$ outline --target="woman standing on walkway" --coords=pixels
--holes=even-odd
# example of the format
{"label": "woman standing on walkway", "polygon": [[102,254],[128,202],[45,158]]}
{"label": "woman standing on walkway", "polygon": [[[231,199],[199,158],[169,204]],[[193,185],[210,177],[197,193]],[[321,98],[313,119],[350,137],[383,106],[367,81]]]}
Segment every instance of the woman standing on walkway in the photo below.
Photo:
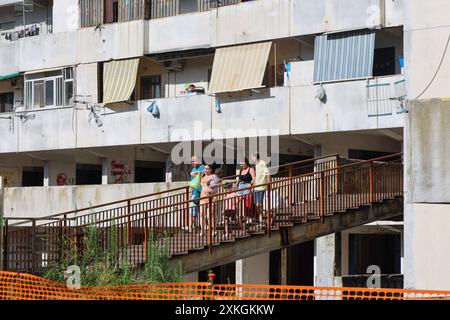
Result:
{"label": "woman standing on walkway", "polygon": [[255,183],[256,173],[254,168],[250,166],[248,158],[244,158],[241,162],[241,169],[239,175],[238,189],[236,193],[243,198],[244,206],[242,206],[244,210],[241,214],[241,218],[247,218],[247,222],[251,222],[252,210],[252,194],[250,189],[247,189]]}
{"label": "woman standing on walkway", "polygon": [[200,222],[201,230],[200,237],[206,232],[207,220],[212,216],[209,212],[209,198],[214,192],[213,188],[210,186],[212,181],[215,176],[213,175],[211,167],[207,165],[203,168],[205,168],[204,175],[201,180],[201,190],[200,211],[201,218]]}

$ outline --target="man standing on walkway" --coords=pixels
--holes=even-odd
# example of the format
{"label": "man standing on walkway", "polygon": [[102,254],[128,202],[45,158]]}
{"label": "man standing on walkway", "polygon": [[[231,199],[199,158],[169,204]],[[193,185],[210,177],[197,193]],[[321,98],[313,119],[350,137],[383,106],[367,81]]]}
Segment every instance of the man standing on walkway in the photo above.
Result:
{"label": "man standing on walkway", "polygon": [[[199,200],[195,200],[200,198],[201,196],[201,189],[202,191],[201,185],[197,188],[193,188],[192,191],[192,198],[191,207],[191,211],[190,228],[192,229],[194,223],[197,219],[199,215]],[[205,169],[204,164],[203,166],[201,162],[195,154],[191,159],[192,169],[190,174],[191,176],[191,181],[198,175],[204,174],[203,173]]]}
{"label": "man standing on walkway", "polygon": [[[267,183],[271,182],[270,172],[265,161],[261,159],[259,153],[253,153],[252,160],[255,164],[256,177],[254,185],[258,187],[254,187],[254,199],[257,213],[259,217],[259,222],[263,224],[263,207],[265,195],[267,188]],[[264,186],[258,186],[262,184]]]}

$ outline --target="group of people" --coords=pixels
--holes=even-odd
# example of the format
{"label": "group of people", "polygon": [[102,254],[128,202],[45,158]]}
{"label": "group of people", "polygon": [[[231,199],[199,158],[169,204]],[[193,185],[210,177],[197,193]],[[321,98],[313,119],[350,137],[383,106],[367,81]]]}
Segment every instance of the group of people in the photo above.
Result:
{"label": "group of people", "polygon": [[[270,172],[265,161],[261,160],[259,153],[254,153],[252,156],[253,167],[246,157],[241,162],[241,166],[236,185],[232,183],[222,183],[222,173],[220,169],[216,169],[213,173],[212,167],[208,165],[203,165],[196,155],[192,157],[191,181],[200,175],[200,186],[192,189],[191,207],[188,231],[193,231],[195,226],[195,222],[199,220],[200,224],[200,233],[201,237],[205,233],[208,219],[212,219],[212,225],[214,229],[215,223],[215,214],[217,203],[213,201],[210,205],[209,195],[217,194],[222,185],[226,194],[223,204],[222,213],[223,222],[232,219],[238,219],[238,211],[243,212],[247,223],[253,223],[254,212],[256,212],[258,217],[258,224],[263,223],[263,211],[265,195],[267,188],[267,183],[271,182]],[[225,223],[225,234],[228,235],[228,223]],[[243,207],[239,208],[241,201],[239,200],[243,200]]]}

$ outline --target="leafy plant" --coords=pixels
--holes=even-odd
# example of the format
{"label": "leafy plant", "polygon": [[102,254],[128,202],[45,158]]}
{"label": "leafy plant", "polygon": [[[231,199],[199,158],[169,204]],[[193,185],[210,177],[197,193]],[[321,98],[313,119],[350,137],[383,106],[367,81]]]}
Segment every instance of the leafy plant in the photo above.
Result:
{"label": "leafy plant", "polygon": [[[84,286],[102,286],[172,282],[181,282],[184,276],[184,272],[181,262],[172,269],[169,264],[169,239],[165,233],[156,237],[151,232],[146,245],[148,254],[144,267],[131,267],[129,262],[127,244],[121,245],[118,235],[118,227],[114,221],[108,228],[101,230],[93,223],[85,227],[82,248],[81,252],[74,251],[75,245],[71,240],[63,245],[68,248],[68,253],[60,263],[49,267],[43,277],[60,282],[64,282],[64,271],[66,271],[68,266],[75,264],[80,268],[81,284]],[[106,240],[107,245],[105,249],[101,245],[102,240]],[[126,239],[126,231],[124,231],[123,239]]]}

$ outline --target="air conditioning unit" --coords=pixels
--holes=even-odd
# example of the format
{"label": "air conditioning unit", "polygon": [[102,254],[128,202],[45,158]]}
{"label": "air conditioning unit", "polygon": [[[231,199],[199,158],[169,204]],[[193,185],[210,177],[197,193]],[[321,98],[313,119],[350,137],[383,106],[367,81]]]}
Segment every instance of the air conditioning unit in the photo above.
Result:
{"label": "air conditioning unit", "polygon": [[178,72],[183,71],[183,65],[182,61],[178,60],[172,60],[168,61],[163,61],[164,67],[167,71]]}

